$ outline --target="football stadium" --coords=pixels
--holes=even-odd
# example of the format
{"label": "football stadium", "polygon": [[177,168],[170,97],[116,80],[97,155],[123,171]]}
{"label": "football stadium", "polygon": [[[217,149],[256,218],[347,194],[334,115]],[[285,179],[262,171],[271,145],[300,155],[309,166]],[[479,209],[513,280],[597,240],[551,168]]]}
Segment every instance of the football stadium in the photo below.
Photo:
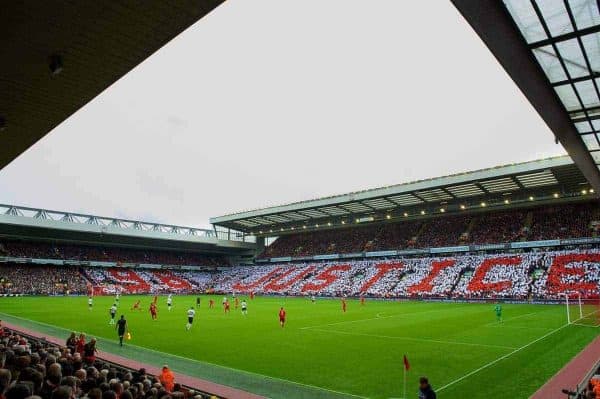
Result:
{"label": "football stadium", "polygon": [[[589,0],[451,0],[453,7],[531,106],[566,154],[442,175],[380,187],[214,216],[204,228],[44,207],[44,196],[37,198],[41,207],[0,203],[0,399],[62,399],[421,398],[600,398],[600,127],[600,8],[600,2]],[[4,42],[0,75],[0,169],[7,166],[55,128],[185,30],[221,5],[221,0],[166,2],[72,2],[55,0],[35,3],[9,2],[2,6],[0,29]],[[248,209],[241,194],[237,209]]]}

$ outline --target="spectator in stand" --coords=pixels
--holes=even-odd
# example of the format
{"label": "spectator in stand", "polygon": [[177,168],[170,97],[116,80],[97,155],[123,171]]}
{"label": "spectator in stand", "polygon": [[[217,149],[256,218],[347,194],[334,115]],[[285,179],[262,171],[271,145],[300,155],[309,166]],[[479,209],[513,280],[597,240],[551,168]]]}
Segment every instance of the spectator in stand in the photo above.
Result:
{"label": "spectator in stand", "polygon": [[83,354],[83,359],[86,364],[92,364],[94,363],[96,359],[97,349],[96,344],[97,342],[95,338],[92,338],[89,342],[84,345]]}
{"label": "spectator in stand", "polygon": [[84,351],[86,343],[86,337],[84,333],[80,333],[80,334],[77,340],[76,347],[76,353],[77,353],[81,356],[83,356]]}
{"label": "spectator in stand", "polygon": [[66,346],[69,350],[71,354],[74,354],[76,352],[77,340],[76,333],[74,332],[72,332],[66,342]]}
{"label": "spectator in stand", "polygon": [[161,384],[166,388],[167,392],[172,392],[175,384],[175,378],[173,373],[167,365],[164,365],[162,368],[161,374],[159,379],[160,379]]}

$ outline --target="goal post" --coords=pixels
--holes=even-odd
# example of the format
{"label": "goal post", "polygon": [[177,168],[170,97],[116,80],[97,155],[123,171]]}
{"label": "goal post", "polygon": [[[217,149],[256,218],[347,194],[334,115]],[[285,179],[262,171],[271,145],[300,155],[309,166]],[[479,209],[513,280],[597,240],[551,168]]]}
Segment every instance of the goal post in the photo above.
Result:
{"label": "goal post", "polygon": [[573,295],[565,295],[566,312],[567,320],[567,324],[573,324],[589,326],[594,326],[592,327],[600,326],[600,302],[599,298],[586,298],[579,294]]}
{"label": "goal post", "polygon": [[569,295],[567,294],[565,294],[566,306],[567,324],[571,324],[571,313],[569,301]]}

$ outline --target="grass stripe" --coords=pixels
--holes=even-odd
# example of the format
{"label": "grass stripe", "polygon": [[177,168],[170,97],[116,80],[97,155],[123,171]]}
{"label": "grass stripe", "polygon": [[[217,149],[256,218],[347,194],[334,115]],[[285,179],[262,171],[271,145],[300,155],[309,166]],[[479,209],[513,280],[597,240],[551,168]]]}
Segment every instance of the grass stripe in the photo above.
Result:
{"label": "grass stripe", "polygon": [[432,339],[411,337],[397,336],[392,336],[372,334],[361,333],[324,329],[312,328],[308,331],[315,331],[348,335],[381,338],[389,339],[408,340],[406,341],[424,342],[441,344],[472,346],[491,348],[502,349],[516,349],[515,347],[496,345],[473,343],[454,341],[438,340]]}

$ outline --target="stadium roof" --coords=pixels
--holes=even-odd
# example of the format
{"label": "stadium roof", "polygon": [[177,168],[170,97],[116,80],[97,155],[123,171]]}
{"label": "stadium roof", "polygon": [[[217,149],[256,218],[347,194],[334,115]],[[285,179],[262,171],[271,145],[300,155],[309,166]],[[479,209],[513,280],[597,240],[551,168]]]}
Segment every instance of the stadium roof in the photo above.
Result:
{"label": "stadium roof", "polygon": [[545,159],[497,167],[368,190],[250,211],[212,218],[210,223],[258,235],[273,235],[321,228],[336,227],[352,223],[365,223],[379,221],[405,220],[484,208],[529,206],[542,203],[589,198],[595,191],[568,155]]}
{"label": "stadium roof", "polygon": [[93,215],[58,211],[0,204],[0,237],[47,240],[99,245],[128,246],[197,251],[229,253],[242,252],[254,249],[256,245],[241,233],[202,229]]}
{"label": "stadium roof", "polygon": [[452,0],[453,3],[488,47],[503,67],[541,116],[595,190],[600,190],[600,97],[600,6],[597,0]]}
{"label": "stadium roof", "polygon": [[104,0],[86,1],[49,0],[28,2],[14,1],[3,2],[0,17],[0,36],[4,42],[0,49],[0,139],[0,170],[46,134],[172,39],[223,2],[225,0],[182,0],[174,2],[152,1],[121,2]]}

